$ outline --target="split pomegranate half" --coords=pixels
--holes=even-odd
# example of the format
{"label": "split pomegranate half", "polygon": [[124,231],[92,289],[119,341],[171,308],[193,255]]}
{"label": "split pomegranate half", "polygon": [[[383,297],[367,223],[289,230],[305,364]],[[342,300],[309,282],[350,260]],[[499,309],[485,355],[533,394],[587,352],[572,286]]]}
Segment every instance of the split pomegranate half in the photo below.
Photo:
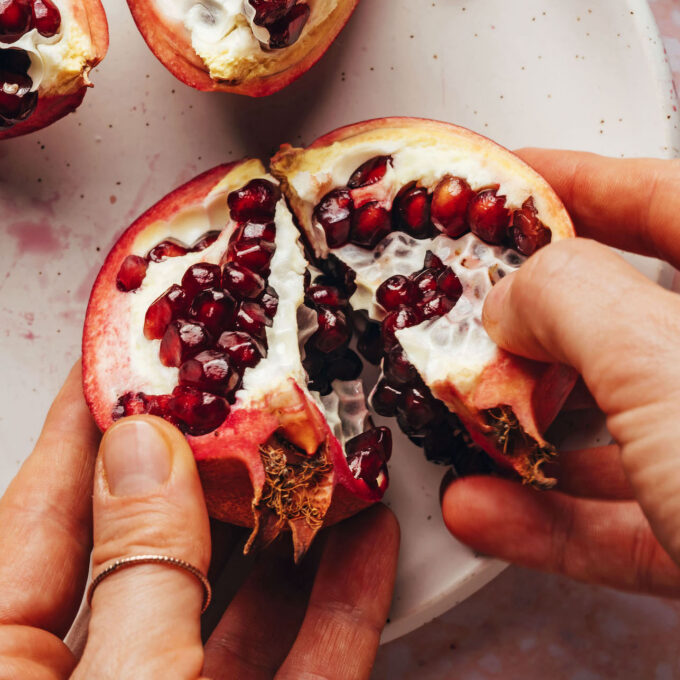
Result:
{"label": "split pomegranate half", "polygon": [[259,97],[279,91],[310,69],[322,56],[338,35],[356,7],[359,0],[219,0],[210,3],[151,0],[127,0],[133,17],[147,44],[159,60],[180,80],[194,88],[206,91],[226,91]]}
{"label": "split pomegranate half", "polygon": [[89,79],[89,71],[103,59],[108,46],[108,30],[106,16],[99,0],[0,0],[0,139],[18,136],[45,127],[78,107],[91,83]]}
{"label": "split pomegranate half", "polygon": [[[271,176],[256,159],[217,167],[176,190],[138,219],[113,247],[95,283],[86,317],[83,345],[84,384],[87,402],[102,430],[121,417],[147,412],[168,419],[185,433],[196,457],[211,515],[253,529],[250,542],[266,543],[290,527],[299,559],[322,524],[334,523],[381,499],[387,487],[392,437],[388,428],[373,425],[364,390],[371,388],[370,406],[377,415],[395,417],[397,425],[436,462],[451,463],[454,452],[480,457],[481,449],[532,485],[550,486],[540,467],[555,451],[542,437],[575,383],[572,369],[531,362],[500,351],[486,335],[481,322],[482,303],[490,287],[549,241],[574,235],[568,215],[547,183],[511,153],[474,133],[451,125],[415,119],[381,119],[337,130],[304,150],[284,146],[273,159]],[[382,367],[377,384],[363,386],[363,361]]]}

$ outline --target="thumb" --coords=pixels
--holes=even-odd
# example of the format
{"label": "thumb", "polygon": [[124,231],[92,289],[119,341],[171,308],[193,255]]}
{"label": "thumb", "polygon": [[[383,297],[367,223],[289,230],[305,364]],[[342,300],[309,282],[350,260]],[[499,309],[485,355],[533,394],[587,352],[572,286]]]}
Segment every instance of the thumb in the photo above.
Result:
{"label": "thumb", "polygon": [[[151,554],[179,558],[206,572],[210,558],[210,538],[208,517],[192,452],[182,434],[166,421],[149,416],[138,416],[115,423],[103,436],[96,465],[93,502],[94,524],[93,574],[97,574],[116,560],[136,555]],[[182,569],[160,564],[139,564],[116,571],[100,582],[93,594],[88,641],[74,678],[148,678],[171,677],[193,679],[199,677],[203,661],[203,648],[200,635],[200,616],[204,594],[200,581]]]}

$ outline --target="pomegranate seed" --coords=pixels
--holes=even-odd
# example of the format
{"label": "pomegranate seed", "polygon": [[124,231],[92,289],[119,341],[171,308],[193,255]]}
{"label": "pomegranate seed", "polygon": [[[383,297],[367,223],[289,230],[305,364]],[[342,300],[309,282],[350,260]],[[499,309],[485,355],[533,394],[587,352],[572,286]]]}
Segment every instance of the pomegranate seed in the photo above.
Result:
{"label": "pomegranate seed", "polygon": [[253,271],[263,273],[268,272],[270,262],[275,249],[274,243],[268,241],[251,239],[245,239],[230,243],[228,250],[228,255],[229,259]]}
{"label": "pomegranate seed", "polygon": [[297,0],[247,0],[255,11],[253,22],[260,26],[266,26],[277,21],[285,15],[294,5]]}
{"label": "pomegranate seed", "polygon": [[402,397],[402,392],[396,387],[389,384],[386,380],[383,379],[378,382],[371,398],[371,406],[376,413],[385,417],[392,417],[396,415],[398,406]]}
{"label": "pomegranate seed", "polygon": [[351,439],[345,443],[345,451],[348,464],[355,477],[364,481],[370,488],[382,490],[387,484],[387,469],[385,464],[391,455],[392,444],[390,431],[385,427],[371,429]]}
{"label": "pomegranate seed", "polygon": [[180,367],[178,380],[180,385],[189,385],[203,391],[228,397],[240,386],[240,375],[235,369],[226,353],[215,350],[208,350],[200,353],[193,358],[186,361]]}
{"label": "pomegranate seed", "polygon": [[411,275],[421,297],[421,298],[430,293],[436,292],[438,288],[438,276],[441,270],[433,268],[424,269]]}
{"label": "pomegranate seed", "polygon": [[441,269],[445,267],[441,259],[432,252],[429,249],[426,253],[424,261],[424,268],[428,268]]}
{"label": "pomegranate seed", "polygon": [[521,209],[515,211],[512,220],[512,225],[510,229],[510,234],[515,247],[519,252],[527,256],[531,255],[537,250],[550,243],[552,234],[550,230],[544,226],[538,218],[536,209],[531,197],[524,202]]}
{"label": "pomegranate seed", "polygon": [[237,303],[228,292],[215,289],[208,289],[200,292],[194,299],[189,310],[191,318],[202,323],[212,336],[217,336],[225,327],[233,325]]}
{"label": "pomegranate seed", "polygon": [[315,208],[313,214],[314,221],[321,226],[324,231],[329,248],[337,248],[346,244],[349,238],[352,217],[354,206],[350,193],[342,189],[337,189],[326,194]]}
{"label": "pomegranate seed", "polygon": [[382,331],[383,347],[386,352],[390,350],[398,344],[395,334],[397,330],[413,326],[419,323],[420,319],[415,311],[407,307],[401,307],[386,315],[382,325]]}
{"label": "pomegranate seed", "polygon": [[153,302],[147,310],[144,323],[144,334],[147,339],[158,339],[162,338],[169,323],[183,315],[187,308],[188,304],[188,299],[186,293],[179,285],[174,284]]}
{"label": "pomegranate seed", "polygon": [[462,178],[446,175],[437,185],[433,193],[431,208],[431,220],[437,228],[452,238],[456,238],[463,235],[467,231],[466,218],[469,204],[473,197],[473,192],[468,183]]}
{"label": "pomegranate seed", "polygon": [[382,355],[382,341],[381,328],[379,323],[371,321],[367,325],[365,329],[358,339],[357,348],[361,354],[370,363],[374,365],[378,364]]}
{"label": "pomegranate seed", "polygon": [[29,117],[37,106],[38,92],[31,92],[32,81],[27,72],[30,66],[30,60],[27,53],[22,50],[14,49],[0,49],[0,128],[8,127]]}
{"label": "pomegranate seed", "polygon": [[371,185],[380,181],[384,176],[387,170],[388,162],[391,166],[392,160],[391,156],[377,156],[365,162],[354,171],[348,180],[347,185],[350,189],[354,189],[365,186]]}
{"label": "pomegranate seed", "polygon": [[241,265],[235,262],[228,262],[223,266],[222,281],[222,287],[233,295],[237,300],[254,299],[261,295],[265,288],[265,281],[260,275]]}
{"label": "pomegranate seed", "polygon": [[205,327],[199,322],[191,322],[179,319],[171,322],[168,326],[162,338],[159,350],[160,361],[164,366],[173,367],[178,367],[187,360],[209,347],[211,339]]}
{"label": "pomegranate seed", "polygon": [[222,333],[217,343],[218,348],[226,353],[234,364],[236,368],[240,373],[244,372],[246,368],[252,368],[258,364],[261,359],[265,356],[265,349],[254,338],[247,333],[236,331],[227,331]]}
{"label": "pomegranate seed", "polygon": [[462,284],[460,280],[450,267],[447,266],[437,277],[437,285],[439,290],[445,295],[455,304],[462,294],[463,290]]}
{"label": "pomegranate seed", "polygon": [[167,407],[169,414],[180,422],[181,429],[193,436],[199,436],[217,429],[224,421],[229,414],[230,408],[227,402],[222,398],[185,385],[179,385],[173,391],[172,396],[168,401]]}
{"label": "pomegranate seed", "polygon": [[307,289],[305,297],[310,306],[321,306],[333,309],[340,309],[346,307],[348,303],[347,299],[343,296],[337,287],[325,285],[312,285]]}
{"label": "pomegranate seed", "polygon": [[202,236],[193,243],[190,249],[192,252],[196,252],[203,251],[215,242],[222,232],[218,230],[211,230],[202,235]]}
{"label": "pomegranate seed", "polygon": [[438,293],[418,303],[417,307],[422,318],[427,319],[437,318],[442,316],[449,312],[454,307],[455,302],[441,293]]}
{"label": "pomegranate seed", "polygon": [[268,221],[270,222],[249,222],[245,224],[239,229],[238,240],[245,239],[257,239],[266,241],[275,242],[276,232],[276,227],[274,222]]}
{"label": "pomegranate seed", "polygon": [[236,325],[238,329],[248,333],[260,341],[266,341],[266,327],[272,326],[272,320],[267,316],[263,306],[256,302],[244,301],[239,306],[236,318]]}
{"label": "pomegranate seed", "polygon": [[168,238],[154,246],[147,254],[147,259],[153,262],[161,262],[168,258],[176,257],[185,255],[189,252],[189,248],[179,241],[173,238]]}
{"label": "pomegranate seed", "polygon": [[425,188],[414,186],[407,186],[396,196],[395,205],[397,209],[397,224],[398,228],[417,238],[426,238],[432,236],[432,226],[430,220],[430,201],[428,193]]}
{"label": "pomegranate seed", "polygon": [[416,369],[408,360],[403,350],[400,346],[396,346],[386,355],[384,365],[384,372],[389,381],[393,384],[407,384],[412,382],[417,379],[418,375]]}
{"label": "pomegranate seed", "polygon": [[252,180],[239,189],[230,193],[227,200],[232,219],[240,223],[251,221],[266,221],[274,218],[277,203],[281,197],[281,192],[278,186],[267,180],[258,178]]}
{"label": "pomegranate seed", "polygon": [[383,282],[376,291],[376,298],[379,304],[387,311],[391,311],[397,308],[401,305],[410,305],[415,303],[418,297],[418,290],[415,284],[405,276],[401,275],[394,275]]}
{"label": "pomegranate seed", "polygon": [[308,344],[305,348],[306,354],[303,362],[303,366],[308,376],[308,386],[310,390],[318,392],[323,396],[327,395],[332,391],[331,384],[332,377],[327,369],[328,363],[328,355],[317,352],[314,348],[310,348]]}
{"label": "pomegranate seed", "polygon": [[287,14],[277,21],[269,25],[268,28],[270,34],[269,47],[272,49],[280,49],[288,47],[296,42],[309,18],[311,11],[309,6],[303,2],[294,6]]}
{"label": "pomegranate seed", "polygon": [[137,255],[128,255],[123,261],[117,275],[116,285],[119,291],[128,292],[136,290],[141,286],[146,274],[148,263],[145,258]]}
{"label": "pomegranate seed", "polygon": [[127,416],[144,414],[149,412],[149,403],[145,394],[141,392],[136,393],[128,392],[120,397],[114,407],[112,414],[112,418],[114,421]]}
{"label": "pomegranate seed", "polygon": [[326,275],[329,279],[329,284],[338,286],[348,299],[355,292],[357,287],[355,281],[357,273],[336,256],[331,253],[322,263]]}
{"label": "pomegranate seed", "polygon": [[506,239],[511,216],[510,212],[505,206],[505,196],[497,196],[496,189],[487,189],[479,192],[471,201],[468,210],[468,221],[472,232],[486,243],[493,244],[502,244]]}
{"label": "pomegranate seed", "polygon": [[182,287],[190,298],[194,297],[202,290],[213,288],[219,288],[221,284],[221,270],[218,265],[204,262],[195,264],[188,268],[183,276],[181,283]]}
{"label": "pomegranate seed", "polygon": [[31,8],[29,0],[0,0],[0,41],[7,43],[11,43],[17,40],[24,34],[30,30],[31,18]]}
{"label": "pomegranate seed", "polygon": [[361,360],[357,354],[349,349],[347,349],[337,356],[327,357],[330,363],[324,362],[324,369],[328,374],[329,380],[334,380],[349,381],[358,379],[362,371],[363,367]]}
{"label": "pomegranate seed", "polygon": [[40,34],[46,37],[54,36],[58,32],[61,22],[60,12],[51,0],[33,0],[32,11],[33,24]]}
{"label": "pomegranate seed", "polygon": [[310,340],[311,344],[319,351],[325,354],[332,352],[348,342],[351,338],[351,330],[348,323],[346,315],[341,310],[321,309],[317,314],[317,319],[319,327]]}
{"label": "pomegranate seed", "polygon": [[405,391],[403,399],[398,408],[398,421],[400,426],[405,433],[409,435],[415,435],[422,434],[430,425],[434,424],[441,414],[437,404],[429,394],[426,388],[412,387]]}
{"label": "pomegranate seed", "polygon": [[352,242],[356,245],[371,249],[386,236],[391,232],[391,222],[390,215],[387,209],[379,205],[376,201],[363,204],[355,213],[353,217],[350,238]]}
{"label": "pomegranate seed", "polygon": [[[455,451],[465,452],[469,458],[475,457],[477,453],[470,450],[466,443],[462,433],[456,434],[453,427],[448,423],[443,423],[436,426],[427,433],[423,442],[425,457],[431,462],[442,465],[452,465]],[[457,426],[462,429],[462,425]]]}
{"label": "pomegranate seed", "polygon": [[260,303],[263,307],[267,316],[272,319],[273,319],[277,312],[279,301],[279,296],[271,286],[268,286],[260,299]]}

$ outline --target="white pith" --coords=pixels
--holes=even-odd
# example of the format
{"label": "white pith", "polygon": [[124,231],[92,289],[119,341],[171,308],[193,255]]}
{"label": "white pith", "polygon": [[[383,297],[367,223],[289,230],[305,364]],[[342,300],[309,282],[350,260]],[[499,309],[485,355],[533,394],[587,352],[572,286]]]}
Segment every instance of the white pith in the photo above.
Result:
{"label": "white pith", "polygon": [[31,62],[28,74],[32,81],[31,91],[39,91],[44,95],[55,95],[72,93],[81,87],[88,62],[95,58],[95,51],[90,35],[83,30],[75,19],[69,3],[62,3],[54,2],[61,15],[61,22],[58,32],[52,37],[42,36],[35,27],[11,44],[0,41],[0,49],[19,49],[27,52]]}
{"label": "white pith", "polygon": [[[231,80],[241,78],[250,65],[256,64],[265,58],[272,63],[272,71],[276,71],[276,63],[286,60],[287,48],[276,50],[267,50],[263,47],[269,43],[269,31],[253,23],[254,11],[247,0],[154,0],[158,12],[175,22],[180,23],[188,32],[193,49],[206,65],[211,76],[216,79]],[[299,40],[325,20],[337,5],[339,0],[305,0],[310,7],[311,13]]]}

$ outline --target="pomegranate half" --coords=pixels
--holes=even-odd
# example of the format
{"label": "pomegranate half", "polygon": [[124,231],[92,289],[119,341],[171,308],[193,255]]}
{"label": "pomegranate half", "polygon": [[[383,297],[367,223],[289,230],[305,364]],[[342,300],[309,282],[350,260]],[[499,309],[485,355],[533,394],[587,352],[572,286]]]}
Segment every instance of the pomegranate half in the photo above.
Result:
{"label": "pomegranate half", "polygon": [[289,527],[299,559],[322,524],[334,523],[379,500],[387,489],[391,431],[372,422],[361,378],[364,360],[382,367],[369,402],[380,416],[396,416],[398,425],[433,460],[450,463],[454,452],[483,457],[480,448],[536,486],[550,486],[539,466],[555,452],[542,435],[575,383],[572,370],[530,362],[502,352],[489,340],[480,322],[483,299],[492,284],[549,241],[574,235],[567,212],[544,180],[512,154],[483,137],[451,125],[416,119],[381,119],[337,130],[304,150],[286,146],[274,157],[270,175],[258,160],[245,160],[208,171],[161,200],[125,231],[108,256],[94,286],[86,316],[83,344],[84,390],[89,406],[102,430],[122,416],[149,413],[168,419],[184,431],[194,452],[212,517],[254,528],[248,545],[267,542]]}
{"label": "pomegranate half", "polygon": [[87,88],[91,86],[89,71],[102,60],[108,48],[108,28],[105,13],[99,0],[1,0],[0,5],[0,139],[18,136],[43,128],[74,110],[80,105]]}
{"label": "pomegranate half", "polygon": [[218,0],[208,3],[188,3],[181,0],[127,0],[133,17],[147,44],[159,60],[180,80],[194,88],[205,91],[227,91],[256,97],[269,95],[282,89],[310,69],[322,56],[338,35],[356,7],[358,0]]}

